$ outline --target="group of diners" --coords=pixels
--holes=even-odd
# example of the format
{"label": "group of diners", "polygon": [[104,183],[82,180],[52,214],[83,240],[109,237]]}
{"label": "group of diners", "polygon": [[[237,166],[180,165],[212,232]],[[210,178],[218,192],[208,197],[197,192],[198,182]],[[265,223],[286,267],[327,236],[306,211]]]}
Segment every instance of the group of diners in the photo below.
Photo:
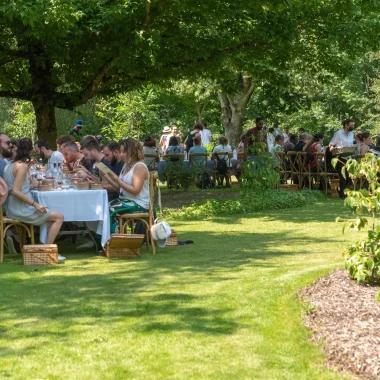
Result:
{"label": "group of diners", "polygon": [[[53,151],[46,141],[40,139],[33,143],[28,137],[13,141],[4,133],[0,133],[0,174],[8,189],[8,196],[3,208],[7,217],[38,226],[49,222],[46,244],[53,244],[65,218],[61,213],[51,210],[34,200],[30,190],[38,188],[38,182],[30,173],[30,167],[34,164],[32,155],[36,155],[45,160],[48,167],[58,163],[66,165],[70,171],[75,172],[84,181],[100,183],[108,192],[111,227],[111,234],[118,229],[118,220],[116,216],[124,213],[148,211],[150,198],[149,193],[149,183],[150,173],[144,162],[143,145],[138,141],[131,138],[122,139],[118,142],[111,141],[104,145],[102,150],[97,139],[93,136],[85,136],[79,143],[75,142],[72,136],[62,136],[57,139],[58,150]],[[100,171],[95,164],[101,162],[111,170],[106,173]],[[6,239],[7,245],[14,247],[15,235],[11,233]],[[85,248],[94,246],[90,241],[81,246]],[[60,255],[61,260],[66,259]]]}
{"label": "group of diners", "polygon": [[[228,139],[224,136],[219,136],[217,141],[210,154],[207,149],[202,143],[202,137],[198,131],[197,123],[194,128],[194,132],[191,137],[192,142],[190,147],[189,141],[187,144],[181,144],[179,138],[174,135],[170,136],[166,150],[161,154],[153,136],[146,137],[143,145],[143,149],[145,157],[145,162],[148,167],[154,167],[155,162],[164,161],[178,161],[180,156],[183,160],[190,160],[190,165],[192,161],[194,161],[198,169],[207,167],[207,158],[213,159],[216,169],[218,160],[223,160],[226,162],[225,167],[230,168],[233,166],[231,160],[233,153],[233,149],[228,143]],[[228,173],[217,173],[217,179],[218,187],[222,187],[224,180],[226,183],[226,187],[230,187],[230,178]]]}
{"label": "group of diners", "polygon": [[[341,198],[345,199],[345,193],[344,191],[350,180],[349,176],[342,174],[342,169],[349,157],[361,157],[370,152],[376,159],[379,155],[380,150],[377,137],[376,146],[369,131],[359,131],[353,133],[355,122],[351,119],[346,119],[342,121],[342,128],[335,132],[329,143],[325,148],[323,144],[324,136],[321,132],[311,135],[301,128],[299,130],[299,134],[293,134],[289,133],[289,127],[283,133],[279,129],[269,128],[267,133],[264,128],[264,120],[261,118],[257,118],[255,127],[243,134],[238,148],[238,152],[248,152],[247,159],[255,159],[254,154],[250,156],[251,147],[256,143],[261,143],[265,145],[265,150],[271,153],[274,160],[274,166],[280,165],[281,158],[279,153],[298,152],[304,152],[308,154],[304,156],[305,164],[311,172],[317,172],[321,166],[326,166],[326,170],[336,172],[339,176],[340,182],[338,190]],[[331,164],[331,159],[333,155],[339,158],[335,169]],[[316,153],[325,153],[325,160],[317,160]]]}

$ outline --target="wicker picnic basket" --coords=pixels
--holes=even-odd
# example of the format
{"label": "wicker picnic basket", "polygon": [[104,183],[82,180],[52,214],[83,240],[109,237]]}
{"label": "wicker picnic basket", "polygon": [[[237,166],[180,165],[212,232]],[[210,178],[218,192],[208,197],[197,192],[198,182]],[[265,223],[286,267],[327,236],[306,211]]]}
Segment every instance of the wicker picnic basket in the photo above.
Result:
{"label": "wicker picnic basket", "polygon": [[167,238],[166,246],[176,246],[178,245],[177,234],[173,229],[172,232],[168,239]]}
{"label": "wicker picnic basket", "polygon": [[110,239],[107,243],[105,247],[105,255],[109,258],[133,258],[140,257],[140,249],[142,245],[145,236],[142,234],[112,234]]}
{"label": "wicker picnic basket", "polygon": [[56,244],[48,244],[46,245],[40,244],[38,245],[24,245],[22,249],[23,261],[23,265],[49,265],[58,264],[58,248]]}

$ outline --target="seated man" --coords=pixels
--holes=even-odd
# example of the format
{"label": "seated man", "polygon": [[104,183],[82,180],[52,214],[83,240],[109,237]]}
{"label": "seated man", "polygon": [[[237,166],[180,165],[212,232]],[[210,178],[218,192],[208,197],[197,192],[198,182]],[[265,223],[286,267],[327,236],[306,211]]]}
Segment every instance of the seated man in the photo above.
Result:
{"label": "seated man", "polygon": [[82,153],[80,153],[79,149],[76,143],[74,142],[65,142],[61,147],[61,149],[65,159],[65,162],[72,167],[72,169],[83,167],[90,172],[92,169],[92,164],[86,159]]}
{"label": "seated man", "polygon": [[103,153],[104,155],[106,160],[110,163],[112,171],[117,175],[119,176],[122,170],[124,165],[124,160],[123,162],[118,142],[113,141],[109,141],[108,143],[103,146]]}
{"label": "seated man", "polygon": [[[206,155],[208,154],[207,149],[203,146],[201,144],[202,140],[200,135],[196,135],[193,139],[193,145],[189,150],[189,154],[196,153],[203,153]],[[205,168],[207,164],[207,160],[202,156],[198,156],[200,157],[194,157],[193,160],[197,162],[199,165],[200,166],[204,166]]]}
{"label": "seated man", "polygon": [[43,160],[46,158],[48,159],[47,168],[53,171],[54,163],[59,164],[63,167],[63,163],[64,159],[62,152],[56,151],[51,150],[47,141],[42,139],[38,139],[34,144],[34,150]]}

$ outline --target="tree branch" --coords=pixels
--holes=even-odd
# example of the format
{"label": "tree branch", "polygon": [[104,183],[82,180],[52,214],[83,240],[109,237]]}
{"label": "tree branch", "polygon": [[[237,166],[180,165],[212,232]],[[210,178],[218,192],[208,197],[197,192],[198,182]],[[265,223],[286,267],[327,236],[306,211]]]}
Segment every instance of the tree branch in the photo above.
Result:
{"label": "tree branch", "polygon": [[17,98],[17,99],[30,101],[31,99],[31,94],[28,92],[9,91],[0,91],[0,97],[11,98]]}
{"label": "tree branch", "polygon": [[98,71],[90,81],[84,90],[80,93],[80,97],[86,102],[91,98],[96,95],[105,84],[103,81],[104,78],[112,66],[112,64],[116,59],[117,58],[111,57],[100,67]]}
{"label": "tree branch", "polygon": [[145,17],[144,22],[142,26],[142,30],[145,30],[148,26],[150,22],[150,16],[151,2],[150,0],[146,0],[145,5]]}

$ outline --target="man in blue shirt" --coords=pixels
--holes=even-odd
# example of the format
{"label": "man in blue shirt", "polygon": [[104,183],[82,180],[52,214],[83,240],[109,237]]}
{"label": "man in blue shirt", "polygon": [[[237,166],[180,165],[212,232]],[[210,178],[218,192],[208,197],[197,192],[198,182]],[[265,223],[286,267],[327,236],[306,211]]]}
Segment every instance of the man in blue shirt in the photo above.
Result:
{"label": "man in blue shirt", "polygon": [[4,171],[5,166],[7,165],[7,161],[4,159],[8,159],[12,157],[12,152],[11,148],[13,147],[12,143],[10,139],[7,134],[1,133],[0,134],[0,176],[3,177]]}

